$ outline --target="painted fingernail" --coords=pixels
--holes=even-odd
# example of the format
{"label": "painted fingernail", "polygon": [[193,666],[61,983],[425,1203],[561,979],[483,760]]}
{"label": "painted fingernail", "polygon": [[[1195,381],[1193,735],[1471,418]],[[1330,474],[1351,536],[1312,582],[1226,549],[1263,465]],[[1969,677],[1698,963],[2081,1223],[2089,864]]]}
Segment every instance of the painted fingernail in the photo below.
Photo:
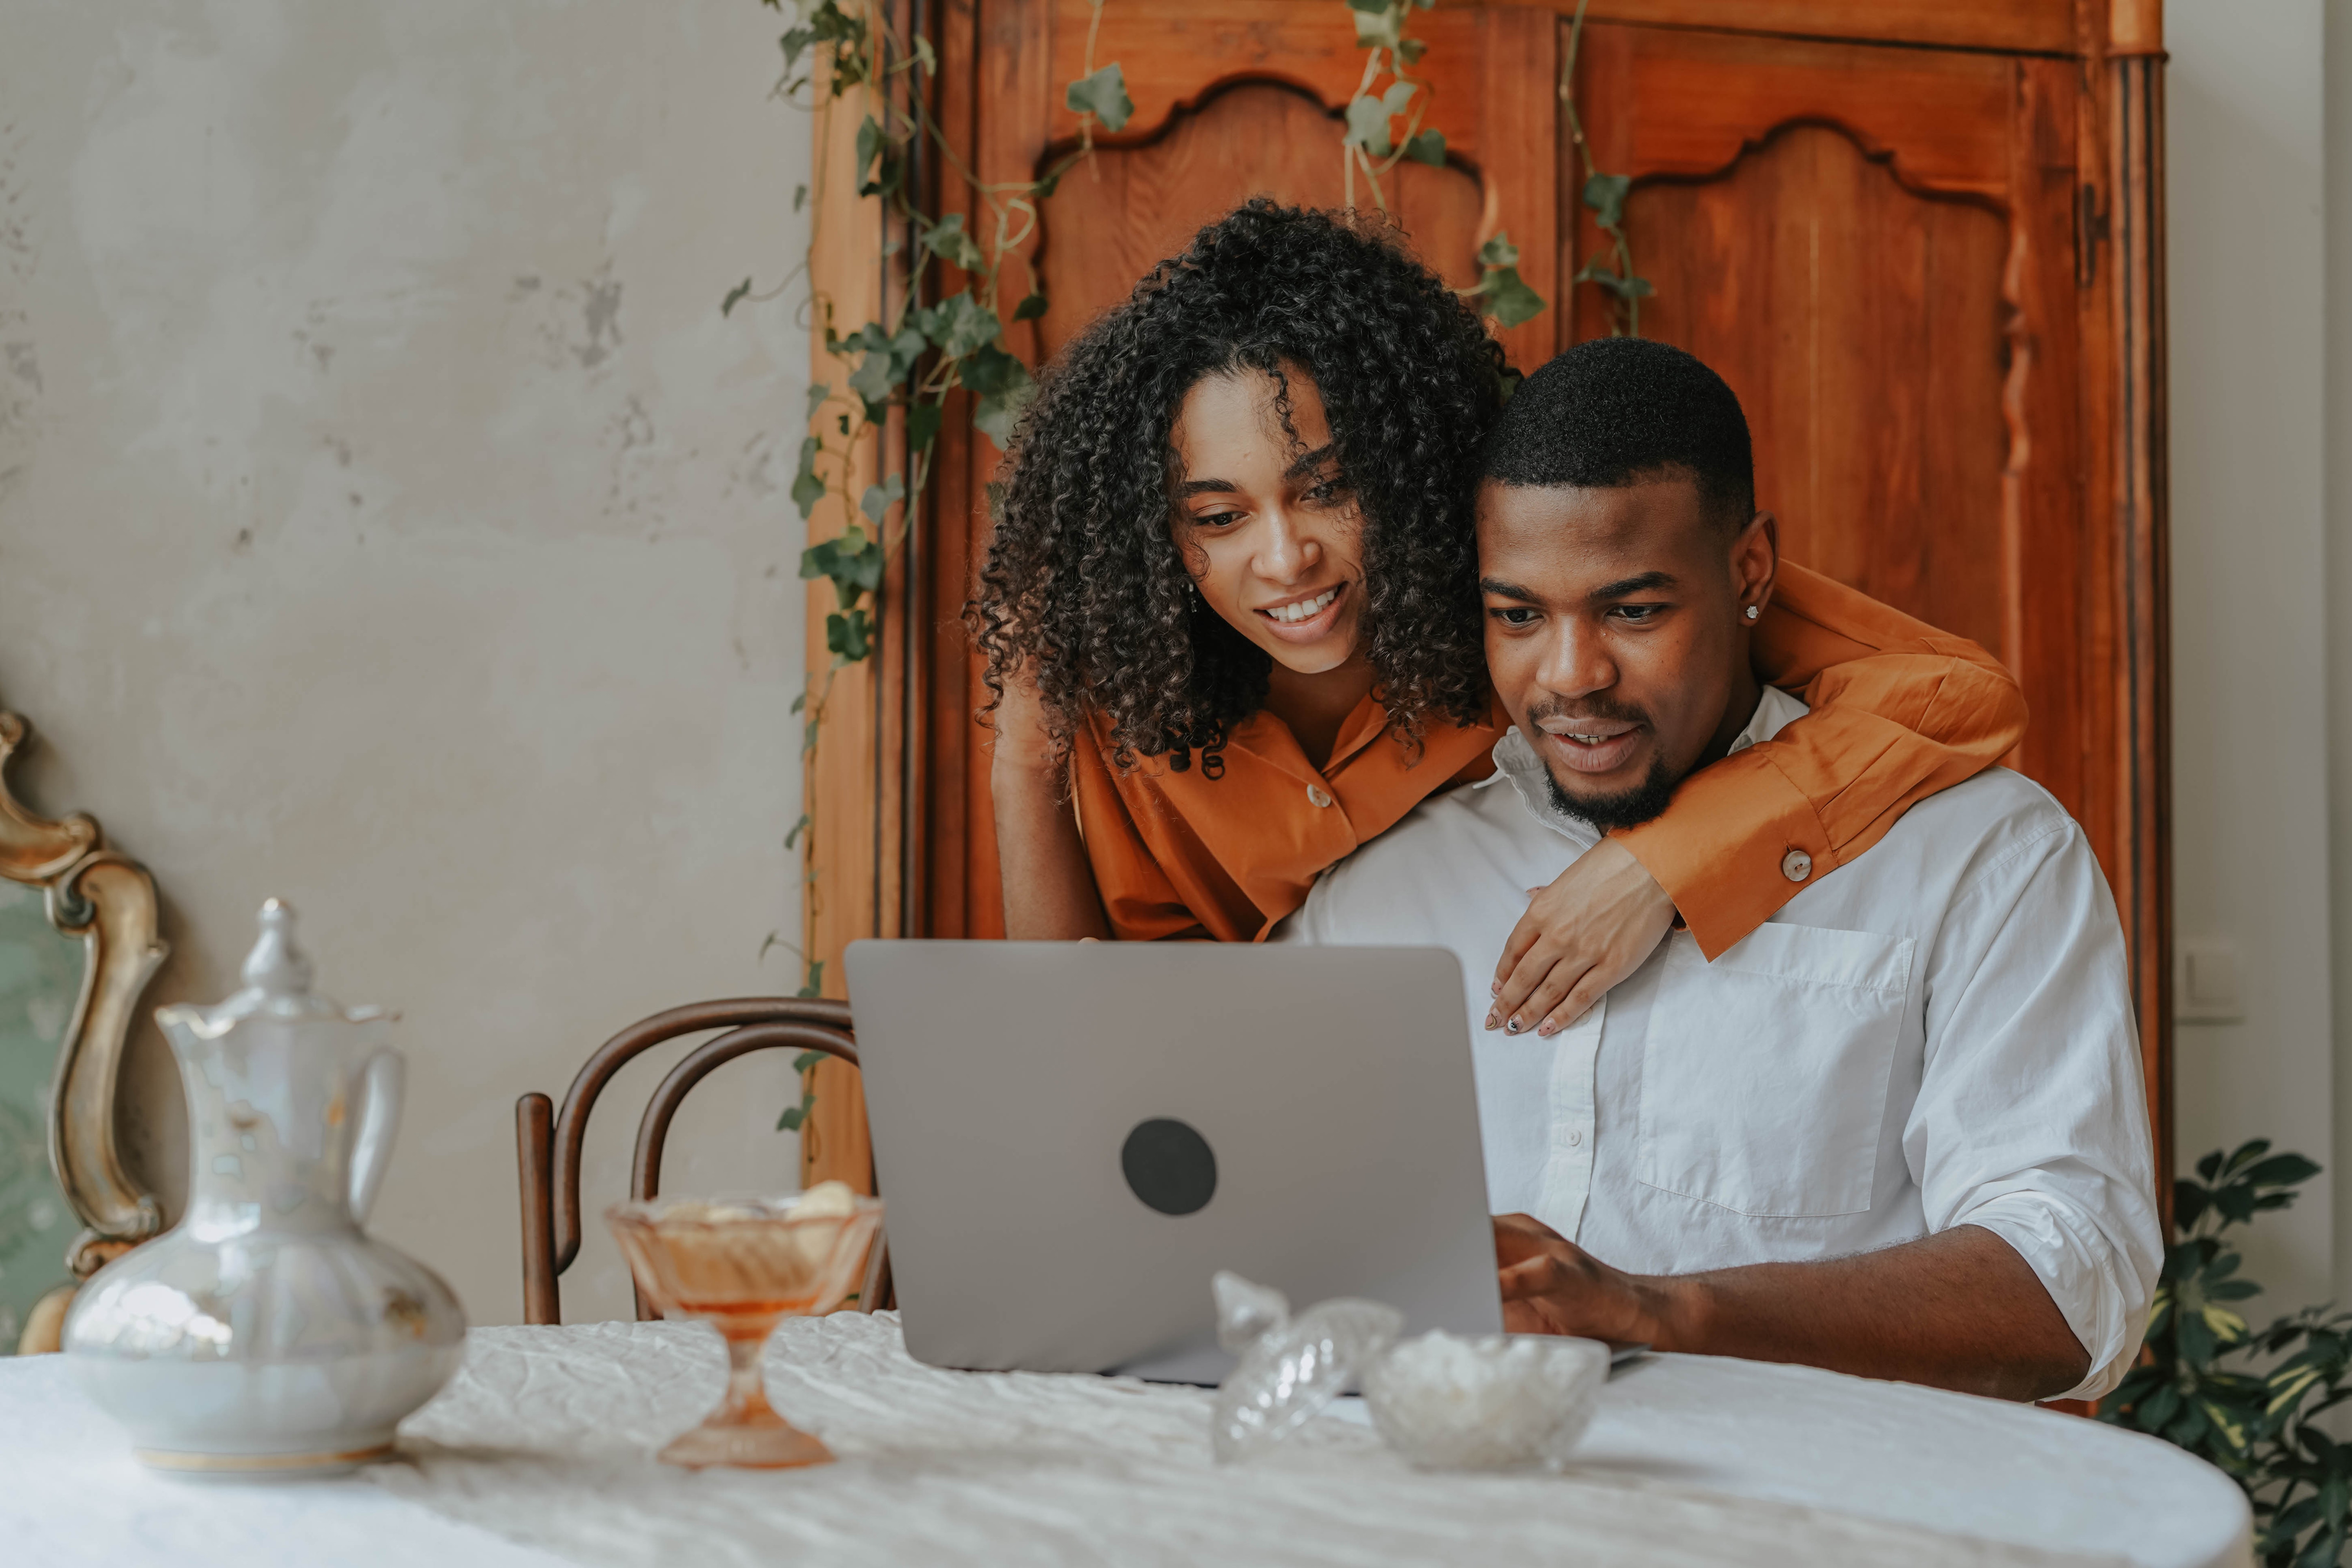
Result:
{"label": "painted fingernail", "polygon": [[1506,1032],[1516,1035],[1521,1031],[1524,1026],[1518,1018],[1515,1016],[1505,1025]]}
{"label": "painted fingernail", "polygon": [[1484,1027],[1490,1031],[1498,1026],[1498,1019],[1495,1011],[1490,1010],[1485,1020]]}
{"label": "painted fingernail", "polygon": [[1558,1033],[1560,1026],[1551,1021],[1548,1020],[1539,1026],[1537,1031],[1538,1037],[1549,1037]]}
{"label": "painted fingernail", "polygon": [[1499,994],[1500,982],[1498,978],[1490,984],[1490,994]]}

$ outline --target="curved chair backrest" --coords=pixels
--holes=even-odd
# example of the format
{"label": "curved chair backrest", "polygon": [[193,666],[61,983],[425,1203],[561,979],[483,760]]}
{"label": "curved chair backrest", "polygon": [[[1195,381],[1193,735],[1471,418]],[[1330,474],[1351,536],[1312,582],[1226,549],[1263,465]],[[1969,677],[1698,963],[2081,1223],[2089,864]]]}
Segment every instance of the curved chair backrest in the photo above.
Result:
{"label": "curved chair backrest", "polygon": [[[856,1065],[858,1060],[847,1003],[824,999],[746,998],[692,1004],[654,1015],[614,1036],[593,1054],[574,1079],[558,1112],[547,1094],[522,1095],[516,1106],[521,1200],[525,1321],[534,1325],[561,1322],[559,1277],[576,1258],[582,1240],[581,1164],[586,1121],[599,1096],[619,1068],[647,1049],[682,1036],[719,1029],[727,1031],[696,1047],[674,1067],[656,1088],[640,1119],[632,1171],[631,1197],[640,1201],[658,1196],[661,1160],[673,1117],[688,1092],[715,1068],[755,1050],[781,1048],[823,1052]],[[884,1246],[877,1239],[860,1304],[871,1310],[880,1284]],[[636,1299],[639,1320],[659,1316],[640,1290]]]}

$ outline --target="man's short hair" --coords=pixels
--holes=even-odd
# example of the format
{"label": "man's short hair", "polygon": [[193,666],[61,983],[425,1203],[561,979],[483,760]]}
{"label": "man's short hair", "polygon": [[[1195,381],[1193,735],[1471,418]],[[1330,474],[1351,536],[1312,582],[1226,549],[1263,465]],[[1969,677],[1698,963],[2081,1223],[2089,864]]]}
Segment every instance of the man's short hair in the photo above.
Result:
{"label": "man's short hair", "polygon": [[1678,473],[1695,480],[1706,510],[1726,528],[1743,526],[1754,512],[1753,458],[1748,426],[1737,396],[1720,377],[1695,356],[1663,342],[1635,338],[1600,338],[1576,344],[1523,380],[1487,440],[1483,477],[1510,486],[1553,488],[1616,488]]}

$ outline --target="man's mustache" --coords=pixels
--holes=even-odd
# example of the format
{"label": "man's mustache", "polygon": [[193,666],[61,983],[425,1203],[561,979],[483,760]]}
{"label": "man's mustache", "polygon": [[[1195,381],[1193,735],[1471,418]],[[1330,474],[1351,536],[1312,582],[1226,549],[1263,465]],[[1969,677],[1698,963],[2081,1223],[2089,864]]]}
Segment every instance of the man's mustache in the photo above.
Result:
{"label": "man's mustache", "polygon": [[1543,699],[1530,705],[1527,716],[1529,725],[1539,725],[1547,720],[1571,721],[1611,721],[1646,727],[1651,724],[1646,711],[1636,705],[1597,694],[1578,700]]}

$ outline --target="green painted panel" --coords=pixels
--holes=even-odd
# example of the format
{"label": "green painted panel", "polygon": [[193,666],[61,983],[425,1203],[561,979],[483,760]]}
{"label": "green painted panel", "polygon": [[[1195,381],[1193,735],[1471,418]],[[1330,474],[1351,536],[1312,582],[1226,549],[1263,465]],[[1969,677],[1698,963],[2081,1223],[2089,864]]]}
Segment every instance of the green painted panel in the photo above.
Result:
{"label": "green painted panel", "polygon": [[47,920],[41,890],[0,881],[0,1354],[13,1353],[24,1314],[45,1291],[69,1279],[64,1256],[79,1227],[49,1166],[47,1141],[47,1114],[58,1053],[79,992],[85,959],[83,942],[58,932]]}

